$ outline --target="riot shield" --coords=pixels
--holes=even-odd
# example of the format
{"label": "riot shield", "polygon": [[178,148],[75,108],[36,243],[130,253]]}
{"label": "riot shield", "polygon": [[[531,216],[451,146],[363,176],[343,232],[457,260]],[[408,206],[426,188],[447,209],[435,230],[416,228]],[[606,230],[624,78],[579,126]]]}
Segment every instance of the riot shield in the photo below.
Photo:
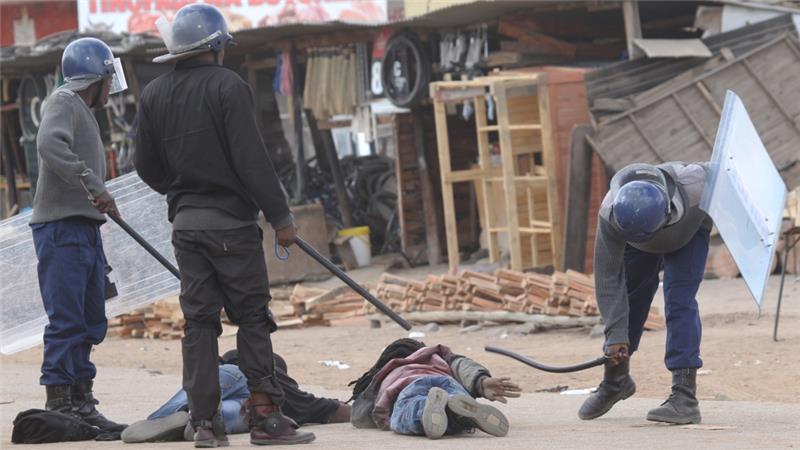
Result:
{"label": "riot shield", "polygon": [[718,129],[711,161],[709,178],[700,207],[710,215],[732,255],[760,311],[763,304],[763,296],[779,236],[787,189],[763,144],[742,102],[734,92],[728,90]]}
{"label": "riot shield", "polygon": [[[41,299],[37,275],[37,260],[29,224],[31,213],[27,212],[0,222],[0,351],[7,355],[40,344],[44,328],[48,321]],[[106,313],[108,317],[113,317],[178,293],[180,282],[118,226],[110,221],[101,227],[103,243],[108,262],[113,269],[111,276],[117,287],[118,295],[106,302]],[[171,244],[171,226],[167,219],[167,208],[164,198],[144,184],[134,172],[118,178],[107,183],[107,189],[115,198],[122,217],[163,255],[174,262],[174,254]]]}

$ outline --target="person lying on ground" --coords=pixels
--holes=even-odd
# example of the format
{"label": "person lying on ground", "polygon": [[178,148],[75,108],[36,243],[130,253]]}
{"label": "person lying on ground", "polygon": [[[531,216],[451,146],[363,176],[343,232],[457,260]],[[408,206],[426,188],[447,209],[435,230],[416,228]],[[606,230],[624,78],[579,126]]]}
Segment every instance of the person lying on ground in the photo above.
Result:
{"label": "person lying on ground", "polygon": [[[350,420],[350,406],[337,400],[319,397],[300,389],[299,385],[288,373],[287,365],[284,359],[276,353],[274,355],[277,380],[286,395],[286,401],[283,406],[283,412],[300,425],[313,423],[317,424],[344,423]],[[177,393],[145,420],[132,424],[122,435],[122,440],[127,443],[161,442],[166,441],[193,440],[194,430],[189,424],[189,406],[186,392],[182,390]],[[238,367],[239,359],[238,350],[231,350],[223,355],[220,360],[219,373],[222,400],[220,408],[226,434],[248,433],[249,429],[246,417],[242,412],[242,407],[250,395],[246,378]]]}
{"label": "person lying on ground", "polygon": [[379,428],[409,435],[424,435],[431,439],[437,439],[446,434],[452,435],[477,428],[491,435],[501,437],[507,434],[509,427],[508,419],[497,409],[489,405],[478,403],[474,398],[483,397],[492,401],[507,402],[506,397],[519,397],[522,389],[508,378],[494,378],[485,367],[470,359],[453,353],[448,347],[441,345],[426,347],[424,343],[411,339],[400,339],[387,346],[373,367],[349,385],[353,386],[351,422],[357,428]]}

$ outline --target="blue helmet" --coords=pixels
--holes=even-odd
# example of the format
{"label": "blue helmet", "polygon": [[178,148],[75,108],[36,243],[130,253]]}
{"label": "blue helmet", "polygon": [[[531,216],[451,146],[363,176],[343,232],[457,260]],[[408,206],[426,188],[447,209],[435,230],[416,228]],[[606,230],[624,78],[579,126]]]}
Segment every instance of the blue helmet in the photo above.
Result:
{"label": "blue helmet", "polygon": [[666,190],[651,181],[635,180],[624,184],[617,192],[612,205],[612,219],[617,229],[628,242],[641,242],[649,239],[667,223],[670,213],[670,200]]}
{"label": "blue helmet", "polygon": [[176,14],[171,24],[163,17],[157,21],[157,26],[167,48],[169,54],[154,58],[154,62],[169,62],[209,51],[219,52],[227,46],[233,43],[233,38],[229,32],[225,19],[220,10],[210,4],[196,3],[182,7]]}
{"label": "blue helmet", "polygon": [[96,81],[114,75],[115,71],[114,66],[114,56],[109,46],[102,41],[95,38],[87,37],[78,39],[70,43],[65,49],[62,56],[62,73],[65,81],[88,80]]}

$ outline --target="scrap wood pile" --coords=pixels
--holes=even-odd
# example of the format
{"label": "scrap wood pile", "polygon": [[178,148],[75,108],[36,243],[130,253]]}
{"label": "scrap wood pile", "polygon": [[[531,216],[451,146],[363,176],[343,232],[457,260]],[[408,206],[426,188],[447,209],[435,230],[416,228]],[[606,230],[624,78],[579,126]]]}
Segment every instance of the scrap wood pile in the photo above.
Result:
{"label": "scrap wood pile", "polygon": [[[397,312],[436,311],[505,311],[518,313],[578,317],[595,316],[599,315],[596,302],[593,277],[574,271],[560,272],[550,275],[526,273],[505,269],[497,269],[493,274],[465,271],[458,276],[448,275],[430,275],[423,281],[411,280],[388,274],[383,275],[377,288],[377,297]],[[654,307],[647,320],[646,329],[660,329],[664,327],[664,319]]]}
{"label": "scrap wood pile", "polygon": [[[494,313],[510,314],[517,321],[531,315],[559,316],[563,319],[598,316],[593,277],[573,271],[548,275],[521,272],[498,268],[494,273],[464,271],[459,275],[429,275],[422,281],[409,279],[386,273],[382,275],[377,285],[364,285],[370,292],[395,311],[409,315],[428,312],[450,314],[454,312],[483,313],[494,314],[492,320],[503,321],[504,317]],[[280,328],[288,328],[319,325],[329,326],[334,321],[375,314],[377,309],[345,285],[331,290],[298,285],[288,288],[272,288],[269,306],[274,319]],[[149,307],[109,320],[109,334],[125,338],[177,339],[181,337],[184,322],[177,298],[158,301]],[[664,317],[653,307],[645,325],[646,330],[664,329]]]}
{"label": "scrap wood pile", "polygon": [[184,319],[177,297],[174,297],[158,301],[144,308],[108,320],[108,335],[124,338],[139,338],[168,340],[179,339],[183,336]]}

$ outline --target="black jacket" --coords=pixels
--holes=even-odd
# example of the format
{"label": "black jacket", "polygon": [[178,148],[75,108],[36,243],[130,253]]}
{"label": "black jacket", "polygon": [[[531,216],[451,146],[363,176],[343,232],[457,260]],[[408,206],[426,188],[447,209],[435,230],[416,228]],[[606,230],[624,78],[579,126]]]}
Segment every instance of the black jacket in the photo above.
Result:
{"label": "black jacket", "polygon": [[174,69],[149,83],[142,92],[138,114],[138,128],[136,138],[135,166],[142,180],[159,193],[166,194],[169,207],[169,221],[173,220],[178,209],[184,206],[219,209],[243,220],[254,220],[260,209],[274,228],[279,229],[291,223],[291,217],[284,193],[257,126],[253,96],[249,87],[235,72],[214,64],[182,60]]}

